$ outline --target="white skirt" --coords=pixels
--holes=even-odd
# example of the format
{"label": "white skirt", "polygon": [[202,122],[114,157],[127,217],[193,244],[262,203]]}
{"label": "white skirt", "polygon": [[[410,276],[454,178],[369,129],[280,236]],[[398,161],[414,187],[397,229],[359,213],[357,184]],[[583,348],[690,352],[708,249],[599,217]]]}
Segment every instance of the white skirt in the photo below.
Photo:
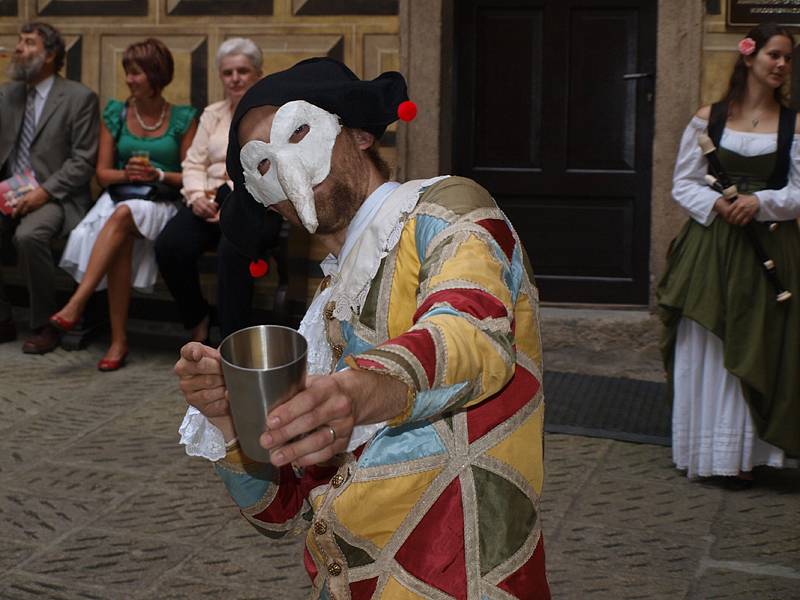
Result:
{"label": "white skirt", "polygon": [[761,440],[757,434],[738,378],[724,368],[723,342],[718,337],[692,320],[684,318],[679,322],[675,351],[672,444],[673,460],[679,469],[686,470],[689,478],[711,476],[734,476],[742,472],[750,472],[755,466],[764,465],[775,467],[797,467],[797,461],[785,458],[782,450]]}
{"label": "white skirt", "polygon": [[[154,241],[177,211],[176,203],[154,202],[143,200],[130,200],[114,204],[108,193],[104,192],[84,218],[71,232],[60,262],[59,266],[70,274],[79,283],[85,274],[91,253],[99,233],[118,205],[124,204],[129,207],[136,227],[143,238],[134,240],[132,270],[132,286],[142,291],[151,292],[157,277],[158,270],[155,258]],[[101,290],[108,286],[105,276],[96,289]]]}

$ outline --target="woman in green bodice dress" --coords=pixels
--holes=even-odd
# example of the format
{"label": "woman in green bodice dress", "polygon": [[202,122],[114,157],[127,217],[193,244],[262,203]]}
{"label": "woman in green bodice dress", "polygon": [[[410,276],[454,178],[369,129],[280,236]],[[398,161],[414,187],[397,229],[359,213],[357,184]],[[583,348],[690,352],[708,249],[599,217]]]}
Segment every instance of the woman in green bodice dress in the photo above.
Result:
{"label": "woman in green bodice dress", "polygon": [[[673,460],[679,469],[686,470],[689,477],[725,476],[732,487],[750,486],[753,466],[764,465],[776,467],[796,466],[800,450],[800,233],[796,219],[800,216],[800,130],[796,113],[784,107],[782,88],[789,81],[794,40],[788,30],[771,22],[754,27],[739,44],[740,54],[723,101],[700,109],[684,131],[674,173],[673,198],[691,217],[670,247],[666,272],[656,292],[660,315],[665,325],[663,351],[673,394]],[[720,162],[738,186],[740,197],[731,205],[703,181],[709,166],[698,145],[698,135],[707,132],[717,146]],[[770,285],[742,228],[751,221],[759,239],[777,266],[778,276],[794,297],[786,302],[777,302],[775,289]],[[767,222],[778,222],[773,233]]]}
{"label": "woman in green bodice dress", "polygon": [[96,174],[102,187],[126,183],[165,184],[175,190],[174,201],[152,201],[136,198],[115,202],[107,191],[99,197],[94,207],[71,233],[60,263],[79,283],[78,288],[63,308],[50,318],[52,324],[65,332],[75,326],[93,292],[107,285],[112,342],[97,367],[105,372],[122,367],[128,350],[126,328],[132,286],[149,292],[158,274],[154,251],[154,240],[177,210],[178,191],[182,186],[181,164],[196,132],[195,109],[190,106],[172,105],[162,96],[162,91],[172,80],[174,65],[170,51],[161,41],[151,38],[128,46],[122,60],[130,95],[126,102],[111,100],[103,111]]}

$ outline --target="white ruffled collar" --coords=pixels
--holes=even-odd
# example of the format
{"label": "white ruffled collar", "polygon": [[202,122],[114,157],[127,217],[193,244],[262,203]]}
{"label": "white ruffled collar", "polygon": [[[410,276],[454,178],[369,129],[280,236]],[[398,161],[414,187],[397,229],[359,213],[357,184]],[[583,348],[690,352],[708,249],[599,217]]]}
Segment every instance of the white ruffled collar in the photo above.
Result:
{"label": "white ruffled collar", "polygon": [[[338,258],[329,255],[323,262],[323,272],[331,277],[329,298],[335,302],[333,316],[339,320],[346,321],[359,314],[368,293],[370,285],[380,266],[381,262],[397,244],[408,216],[414,210],[421,194],[426,188],[447,176],[424,180],[413,180],[400,185],[393,181],[380,187],[365,201],[348,229],[346,240]],[[386,186],[391,186],[390,193],[386,194]]]}

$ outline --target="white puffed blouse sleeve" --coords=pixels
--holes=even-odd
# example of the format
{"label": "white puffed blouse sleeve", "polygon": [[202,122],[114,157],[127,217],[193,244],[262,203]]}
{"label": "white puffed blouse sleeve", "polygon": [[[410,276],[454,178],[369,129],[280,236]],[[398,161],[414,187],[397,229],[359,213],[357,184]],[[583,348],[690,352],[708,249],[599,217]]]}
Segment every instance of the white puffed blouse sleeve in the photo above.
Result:
{"label": "white puffed blouse sleeve", "polygon": [[795,134],[790,152],[790,167],[786,186],[776,190],[762,190],[753,194],[758,198],[760,206],[756,217],[757,221],[782,221],[800,218],[800,145],[798,141],[800,137]]}
{"label": "white puffed blouse sleeve", "polygon": [[694,220],[705,226],[711,225],[715,217],[714,204],[720,194],[709,187],[704,178],[708,170],[708,164],[700,149],[697,136],[706,131],[708,121],[694,116],[683,133],[676,161],[673,177],[672,195],[674,200],[686,210]]}

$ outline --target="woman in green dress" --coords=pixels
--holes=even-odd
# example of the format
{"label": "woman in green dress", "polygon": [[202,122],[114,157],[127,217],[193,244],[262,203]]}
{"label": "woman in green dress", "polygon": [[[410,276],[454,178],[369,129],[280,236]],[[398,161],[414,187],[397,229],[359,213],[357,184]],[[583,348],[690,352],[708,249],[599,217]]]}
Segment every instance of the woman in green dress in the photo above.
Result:
{"label": "woman in green dress", "polygon": [[[667,270],[656,292],[660,315],[666,327],[662,349],[673,389],[673,461],[691,477],[726,476],[734,487],[749,486],[754,466],[792,467],[800,453],[800,234],[796,220],[800,215],[800,130],[796,113],[783,106],[782,86],[789,81],[794,40],[788,30],[770,22],[755,27],[739,45],[740,54],[723,101],[700,109],[684,132],[675,168],[673,198],[691,217],[670,247]],[[722,165],[737,185],[741,195],[731,204],[704,182],[708,164],[698,145],[698,136],[706,132],[715,142]],[[779,303],[743,228],[749,223],[777,267],[778,276],[794,298]],[[779,222],[772,233],[767,222]]]}
{"label": "woman in green dress", "polygon": [[161,41],[151,38],[127,47],[122,60],[130,96],[125,102],[110,100],[103,112],[96,175],[102,187],[125,183],[166,184],[175,190],[175,201],[154,201],[133,198],[115,203],[107,190],[102,194],[92,209],[71,233],[60,263],[79,283],[78,288],[63,308],[51,317],[51,324],[65,331],[75,326],[93,292],[107,285],[111,331],[111,344],[98,364],[100,371],[116,370],[123,365],[128,351],[126,328],[132,286],[145,291],[152,289],[158,273],[154,253],[154,240],[177,210],[178,191],[182,185],[181,164],[196,132],[195,109],[190,106],[172,105],[162,96],[162,91],[172,80],[174,68],[171,53]]}

